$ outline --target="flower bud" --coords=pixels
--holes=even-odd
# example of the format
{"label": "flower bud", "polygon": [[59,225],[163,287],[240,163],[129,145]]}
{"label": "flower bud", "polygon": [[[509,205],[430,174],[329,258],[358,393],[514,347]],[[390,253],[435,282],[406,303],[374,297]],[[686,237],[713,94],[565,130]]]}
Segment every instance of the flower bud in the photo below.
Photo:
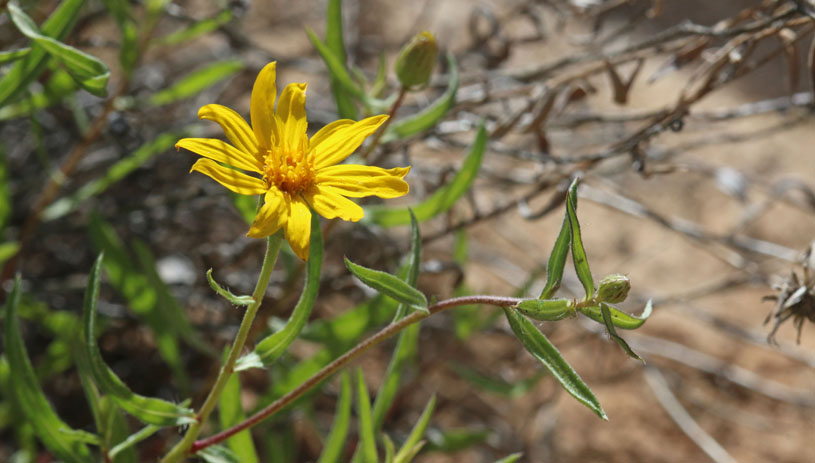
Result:
{"label": "flower bud", "polygon": [[438,50],[434,37],[430,32],[424,31],[414,36],[412,40],[401,49],[395,65],[396,74],[403,87],[408,88],[425,86],[428,82],[435,66]]}
{"label": "flower bud", "polygon": [[617,274],[613,274],[607,276],[600,281],[597,296],[598,301],[610,303],[618,303],[624,301],[627,297],[630,287],[630,282],[627,276]]}

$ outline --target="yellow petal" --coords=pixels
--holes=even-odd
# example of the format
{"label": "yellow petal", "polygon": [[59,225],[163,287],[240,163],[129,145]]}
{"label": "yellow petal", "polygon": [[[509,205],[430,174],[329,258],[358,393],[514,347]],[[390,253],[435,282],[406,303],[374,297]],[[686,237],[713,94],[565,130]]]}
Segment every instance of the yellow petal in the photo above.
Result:
{"label": "yellow petal", "polygon": [[266,150],[271,146],[272,138],[278,139],[278,131],[274,117],[274,103],[276,96],[276,61],[266,65],[261,71],[255,81],[251,95],[250,104],[250,112],[252,128],[259,146],[262,150]]}
{"label": "yellow petal", "polygon": [[288,202],[289,209],[287,221],[285,225],[285,236],[295,254],[304,261],[308,259],[311,228],[311,213],[308,207],[301,197],[293,197]]}
{"label": "yellow petal", "polygon": [[338,128],[322,140],[317,147],[311,150],[315,158],[315,168],[321,168],[337,164],[341,162],[355,151],[366,138],[375,132],[379,127],[388,118],[387,114],[368,118],[358,122]]}
{"label": "yellow petal", "polygon": [[266,184],[260,179],[246,175],[236,170],[224,167],[209,159],[199,159],[192,167],[190,172],[197,171],[209,176],[227,188],[236,193],[246,195],[254,195],[266,193],[267,189]]}
{"label": "yellow petal", "polygon": [[307,127],[307,122],[305,106],[305,93],[307,85],[304,83],[291,83],[286,86],[280,97],[277,109],[276,114],[282,124],[280,128],[281,138],[277,141],[291,151],[295,151],[300,149],[305,140]]}
{"label": "yellow petal", "polygon": [[262,238],[273,234],[279,230],[286,223],[288,215],[288,208],[283,194],[275,188],[271,188],[266,194],[264,204],[258,212],[251,226],[247,236],[254,238]]}
{"label": "yellow petal", "polygon": [[222,128],[226,136],[232,144],[240,150],[258,157],[258,144],[251,128],[239,114],[230,108],[216,104],[209,104],[200,108],[198,115],[199,119],[211,120],[219,124]]}
{"label": "yellow petal", "polygon": [[315,133],[312,137],[310,141],[310,145],[311,149],[315,148],[323,141],[329,136],[341,128],[355,123],[355,121],[348,119],[341,119],[330,123],[326,125]]}
{"label": "yellow petal", "polygon": [[225,142],[221,140],[200,138],[185,138],[177,142],[176,149],[183,148],[210,159],[230,165],[241,169],[259,173],[262,173],[263,163],[252,155],[239,150]]}
{"label": "yellow petal", "polygon": [[315,183],[321,187],[326,186],[344,196],[355,197],[377,196],[383,198],[392,198],[404,195],[409,192],[409,185],[402,179],[409,171],[411,167],[386,169],[373,166],[351,165],[335,165],[318,170],[315,177]]}
{"label": "yellow petal", "polygon": [[340,218],[347,221],[359,221],[364,215],[363,209],[357,204],[341,195],[338,191],[333,188],[320,185],[312,185],[305,193],[306,199],[316,212],[327,219]]}

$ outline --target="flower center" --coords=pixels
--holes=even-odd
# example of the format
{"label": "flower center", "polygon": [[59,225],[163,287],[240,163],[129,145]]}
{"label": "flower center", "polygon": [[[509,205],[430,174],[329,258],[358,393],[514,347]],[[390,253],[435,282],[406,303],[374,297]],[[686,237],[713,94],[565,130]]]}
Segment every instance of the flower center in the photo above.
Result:
{"label": "flower center", "polygon": [[266,154],[265,158],[263,180],[270,186],[274,185],[282,191],[292,194],[301,193],[311,185],[314,177],[313,160],[304,150],[300,149],[294,151],[281,147],[272,147]]}

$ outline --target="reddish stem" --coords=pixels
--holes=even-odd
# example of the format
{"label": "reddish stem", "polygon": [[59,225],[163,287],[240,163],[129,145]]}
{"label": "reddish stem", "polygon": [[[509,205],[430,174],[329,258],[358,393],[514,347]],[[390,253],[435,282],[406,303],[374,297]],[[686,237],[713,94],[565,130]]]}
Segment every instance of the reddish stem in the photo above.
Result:
{"label": "reddish stem", "polygon": [[388,325],[324,367],[299,386],[242,422],[217,434],[197,441],[191,447],[188,453],[193,454],[205,448],[223,441],[237,433],[246,429],[264,420],[279,411],[357,357],[364,352],[410,325],[434,314],[456,306],[482,304],[504,307],[515,306],[524,299],[508,297],[476,295],[453,298],[429,306],[428,313],[418,311]]}

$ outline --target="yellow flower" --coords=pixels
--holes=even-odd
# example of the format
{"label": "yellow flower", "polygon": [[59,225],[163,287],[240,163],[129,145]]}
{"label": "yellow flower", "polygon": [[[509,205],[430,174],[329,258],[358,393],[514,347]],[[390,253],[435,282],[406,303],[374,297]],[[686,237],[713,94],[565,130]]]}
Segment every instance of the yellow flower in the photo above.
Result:
{"label": "yellow flower", "polygon": [[[215,104],[204,105],[198,112],[199,118],[213,121],[220,124],[232,145],[218,139],[186,138],[176,144],[177,149],[184,148],[202,156],[190,169],[209,176],[233,192],[245,195],[264,194],[264,202],[246,236],[261,238],[274,234],[282,227],[294,253],[305,261],[308,256],[311,221],[310,207],[324,217],[355,221],[363,217],[363,208],[348,199],[375,195],[382,198],[394,198],[408,193],[409,187],[403,179],[410,167],[389,169],[360,165],[339,165],[388,119],[386,115],[370,117],[357,122],[347,119],[337,120],[324,127],[308,140],[305,101],[306,83],[292,83],[285,87],[274,110],[275,95],[276,63],[272,62],[263,68],[255,81],[250,102],[251,128],[239,114],[229,108]],[[240,171],[257,174],[249,175]]]}

